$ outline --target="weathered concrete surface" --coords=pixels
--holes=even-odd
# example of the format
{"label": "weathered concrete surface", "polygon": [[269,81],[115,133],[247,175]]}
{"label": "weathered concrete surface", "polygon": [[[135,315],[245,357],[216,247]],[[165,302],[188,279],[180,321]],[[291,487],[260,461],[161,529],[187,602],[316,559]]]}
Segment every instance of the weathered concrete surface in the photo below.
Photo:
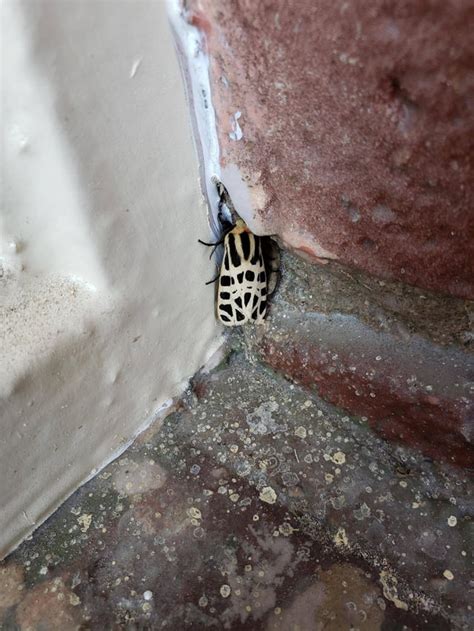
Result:
{"label": "weathered concrete surface", "polygon": [[162,427],[151,428],[127,452],[68,500],[40,530],[0,566],[0,625],[4,630],[137,629],[241,629],[275,631],[328,629],[334,631],[356,628],[366,631],[406,628],[440,630],[473,628],[468,594],[470,503],[468,483],[461,472],[424,462],[416,452],[394,447],[375,437],[366,422],[344,416],[330,405],[259,366],[252,366],[241,350],[213,374],[197,379],[180,408],[166,419]]}
{"label": "weathered concrete surface", "polygon": [[440,296],[392,282],[379,281],[367,275],[350,273],[335,262],[317,269],[291,255],[284,255],[281,286],[273,301],[266,327],[259,328],[248,340],[261,358],[274,368],[301,384],[314,388],[325,399],[353,413],[366,417],[371,426],[382,436],[420,449],[429,457],[465,467],[474,467],[474,358],[472,354],[472,323],[474,316],[473,303]]}
{"label": "weathered concrete surface", "polygon": [[474,6],[470,0],[419,2],[407,0],[342,1],[286,0],[189,0],[188,19],[204,31],[211,60],[213,102],[216,108],[223,166],[236,164],[250,189],[252,203],[267,233],[278,233],[289,245],[319,257],[330,257],[384,277],[462,297],[474,297],[474,176],[472,158],[474,147],[472,26]]}

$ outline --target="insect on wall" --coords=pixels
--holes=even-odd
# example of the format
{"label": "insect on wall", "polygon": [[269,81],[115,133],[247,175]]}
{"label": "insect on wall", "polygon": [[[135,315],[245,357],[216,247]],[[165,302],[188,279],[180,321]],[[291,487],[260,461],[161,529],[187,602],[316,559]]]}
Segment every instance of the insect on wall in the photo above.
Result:
{"label": "insect on wall", "polygon": [[[236,213],[227,190],[221,182],[214,178],[219,197],[218,210],[218,219],[222,229],[222,238],[215,243],[206,243],[200,240],[201,244],[213,247],[212,255],[218,246],[223,245],[223,255],[219,272],[215,279],[206,284],[217,282],[216,297],[216,308],[217,318],[226,326],[238,326],[248,323],[261,324],[265,318],[268,306],[268,300],[275,291],[279,278],[280,254],[278,244],[269,236],[258,236],[252,233],[246,224]],[[224,214],[225,207],[230,215],[231,221]]]}

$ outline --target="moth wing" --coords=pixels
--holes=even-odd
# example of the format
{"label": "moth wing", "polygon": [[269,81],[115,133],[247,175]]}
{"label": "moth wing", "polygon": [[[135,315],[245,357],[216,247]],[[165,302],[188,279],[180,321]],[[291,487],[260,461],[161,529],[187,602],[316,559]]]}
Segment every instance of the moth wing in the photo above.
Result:
{"label": "moth wing", "polygon": [[260,324],[263,322],[266,314],[267,296],[267,278],[264,264],[261,255],[255,263],[248,260],[243,261],[242,265],[243,277],[243,282],[239,282],[236,286],[236,298],[242,298],[238,305],[242,304],[242,310],[245,316],[245,321]]}
{"label": "moth wing", "polygon": [[252,252],[252,256],[244,257],[244,249],[239,241],[239,235],[231,235],[226,240],[224,246],[225,251],[218,283],[217,310],[218,319],[226,326],[239,326],[248,322],[260,323],[264,320],[266,308],[267,278],[259,238],[252,235],[248,237],[255,248]]}
{"label": "moth wing", "polygon": [[267,236],[261,238],[262,253],[267,277],[267,286],[268,296],[272,296],[278,285],[280,278],[280,262],[281,258],[280,253],[280,249],[275,240]]}

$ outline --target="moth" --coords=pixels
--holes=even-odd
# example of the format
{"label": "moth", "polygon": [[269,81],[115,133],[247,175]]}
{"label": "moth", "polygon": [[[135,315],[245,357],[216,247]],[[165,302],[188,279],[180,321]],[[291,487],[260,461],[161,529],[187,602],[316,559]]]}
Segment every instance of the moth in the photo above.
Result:
{"label": "moth", "polygon": [[[212,254],[219,245],[223,245],[223,254],[219,274],[206,285],[217,281],[216,302],[216,316],[226,326],[238,326],[248,323],[262,324],[267,312],[269,298],[275,291],[279,278],[280,255],[278,246],[271,237],[254,235],[244,221],[237,215],[226,189],[220,181],[215,180],[219,197],[218,218],[224,234],[216,244],[199,241],[202,245],[213,246]],[[233,221],[226,220],[223,210],[225,205]]]}

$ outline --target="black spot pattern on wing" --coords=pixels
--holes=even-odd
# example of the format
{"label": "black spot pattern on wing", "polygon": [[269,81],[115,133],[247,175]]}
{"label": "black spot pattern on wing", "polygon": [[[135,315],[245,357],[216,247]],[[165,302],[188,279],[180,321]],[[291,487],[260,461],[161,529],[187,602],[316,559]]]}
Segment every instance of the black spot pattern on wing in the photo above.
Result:
{"label": "black spot pattern on wing", "polygon": [[242,248],[243,259],[248,260],[250,255],[251,247],[250,236],[247,232],[243,232],[240,236],[240,240]]}
{"label": "black spot pattern on wing", "polygon": [[226,300],[230,299],[231,294],[228,292],[219,292],[221,293],[219,295],[221,299]]}
{"label": "black spot pattern on wing", "polygon": [[225,275],[222,274],[222,271],[220,277],[219,282],[221,286],[227,287],[231,285],[231,279],[229,276]]}
{"label": "black spot pattern on wing", "polygon": [[236,236],[231,232],[228,236],[228,245],[227,254],[230,254],[230,256],[233,268],[239,268],[241,261],[241,259],[236,247]]}
{"label": "black spot pattern on wing", "polygon": [[253,295],[249,292],[246,292],[244,295],[244,302],[245,306],[248,306],[251,300],[252,296]]}
{"label": "black spot pattern on wing", "polygon": [[232,316],[232,308],[230,304],[221,303],[219,308],[221,312],[225,312],[226,313],[230,316]]}
{"label": "black spot pattern on wing", "polygon": [[247,270],[245,274],[245,280],[251,282],[253,282],[255,279],[255,273],[251,270]]}
{"label": "black spot pattern on wing", "polygon": [[251,256],[250,263],[255,266],[258,262],[262,260],[261,253],[261,249],[260,238],[252,234],[254,243],[254,249],[252,257]]}

